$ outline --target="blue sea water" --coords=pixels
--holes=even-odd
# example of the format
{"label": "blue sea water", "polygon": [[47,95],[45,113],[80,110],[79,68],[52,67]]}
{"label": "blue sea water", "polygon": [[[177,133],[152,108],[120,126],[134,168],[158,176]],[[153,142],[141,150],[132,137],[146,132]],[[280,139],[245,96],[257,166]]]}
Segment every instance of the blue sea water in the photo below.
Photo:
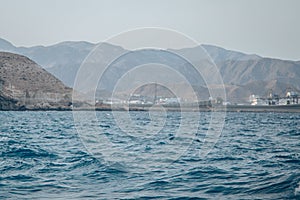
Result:
{"label": "blue sea water", "polygon": [[182,114],[175,112],[164,114],[156,113],[157,122],[151,124],[151,118],[147,112],[130,112],[130,118],[134,124],[120,128],[111,112],[96,112],[97,120],[89,120],[88,116],[90,112],[81,112],[83,129],[79,130],[74,121],[72,112],[53,112],[0,112],[0,199],[300,199],[300,115],[289,113],[227,113],[222,133],[206,156],[201,155],[201,148],[204,144],[207,130],[211,129],[210,125],[211,113],[186,113],[184,117],[189,119],[184,127],[180,129]]}

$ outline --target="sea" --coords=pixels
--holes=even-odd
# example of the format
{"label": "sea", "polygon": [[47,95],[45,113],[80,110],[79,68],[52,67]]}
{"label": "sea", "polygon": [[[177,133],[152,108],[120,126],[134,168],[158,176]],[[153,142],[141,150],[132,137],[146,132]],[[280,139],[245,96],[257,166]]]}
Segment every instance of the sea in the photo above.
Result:
{"label": "sea", "polygon": [[206,112],[118,112],[104,111],[100,112],[86,111],[25,111],[17,112],[8,111],[0,113],[0,199],[300,199],[300,115],[296,113],[222,113],[222,115]]}

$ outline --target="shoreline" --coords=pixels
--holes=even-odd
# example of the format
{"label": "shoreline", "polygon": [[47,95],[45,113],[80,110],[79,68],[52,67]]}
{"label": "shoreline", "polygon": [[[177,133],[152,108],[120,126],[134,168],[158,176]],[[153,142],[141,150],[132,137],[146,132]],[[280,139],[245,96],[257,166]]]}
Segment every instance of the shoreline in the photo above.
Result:
{"label": "shoreline", "polygon": [[0,109],[0,111],[101,111],[118,111],[123,112],[127,111],[134,112],[134,111],[141,112],[145,112],[154,111],[161,112],[165,111],[172,112],[279,112],[300,113],[300,104],[294,104],[292,105],[260,105],[256,106],[248,105],[232,105],[222,106],[218,105],[214,106],[201,106],[197,107],[193,106],[139,106],[122,107],[120,106],[112,107],[107,106],[105,107],[77,107],[73,108],[69,107],[45,108],[26,108],[24,107],[16,109]]}

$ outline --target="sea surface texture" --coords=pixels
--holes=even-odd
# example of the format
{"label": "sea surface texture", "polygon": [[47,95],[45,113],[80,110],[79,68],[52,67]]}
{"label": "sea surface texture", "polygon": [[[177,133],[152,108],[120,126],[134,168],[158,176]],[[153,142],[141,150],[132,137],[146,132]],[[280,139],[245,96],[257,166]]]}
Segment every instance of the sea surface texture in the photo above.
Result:
{"label": "sea surface texture", "polygon": [[[96,112],[96,120],[89,117],[93,112],[78,112],[76,121],[72,112],[52,112],[0,112],[0,199],[300,199],[300,115],[287,113],[227,113],[224,122],[222,133],[211,138],[207,137],[209,130],[216,130],[212,124],[222,124],[222,122],[214,121],[211,113],[184,113],[177,112],[163,113],[133,112],[127,113],[131,122],[123,121],[121,112],[118,123],[113,112]],[[203,154],[203,149],[206,145],[207,154]]]}

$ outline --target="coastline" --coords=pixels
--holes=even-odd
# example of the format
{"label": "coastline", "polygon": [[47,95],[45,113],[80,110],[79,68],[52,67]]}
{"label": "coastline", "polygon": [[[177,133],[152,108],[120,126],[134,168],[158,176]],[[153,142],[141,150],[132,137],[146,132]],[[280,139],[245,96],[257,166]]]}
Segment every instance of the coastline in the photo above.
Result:
{"label": "coastline", "polygon": [[197,107],[193,106],[163,106],[159,105],[149,106],[128,106],[130,107],[122,106],[107,106],[85,107],[74,107],[76,108],[68,107],[63,107],[41,108],[30,108],[22,107],[14,109],[0,109],[0,111],[118,111],[122,112],[129,111],[136,111],[143,112],[154,111],[161,112],[165,111],[172,112],[281,112],[300,113],[300,104],[295,104],[291,105],[254,105],[256,106],[250,105],[233,105],[221,106],[223,105],[201,106]]}

